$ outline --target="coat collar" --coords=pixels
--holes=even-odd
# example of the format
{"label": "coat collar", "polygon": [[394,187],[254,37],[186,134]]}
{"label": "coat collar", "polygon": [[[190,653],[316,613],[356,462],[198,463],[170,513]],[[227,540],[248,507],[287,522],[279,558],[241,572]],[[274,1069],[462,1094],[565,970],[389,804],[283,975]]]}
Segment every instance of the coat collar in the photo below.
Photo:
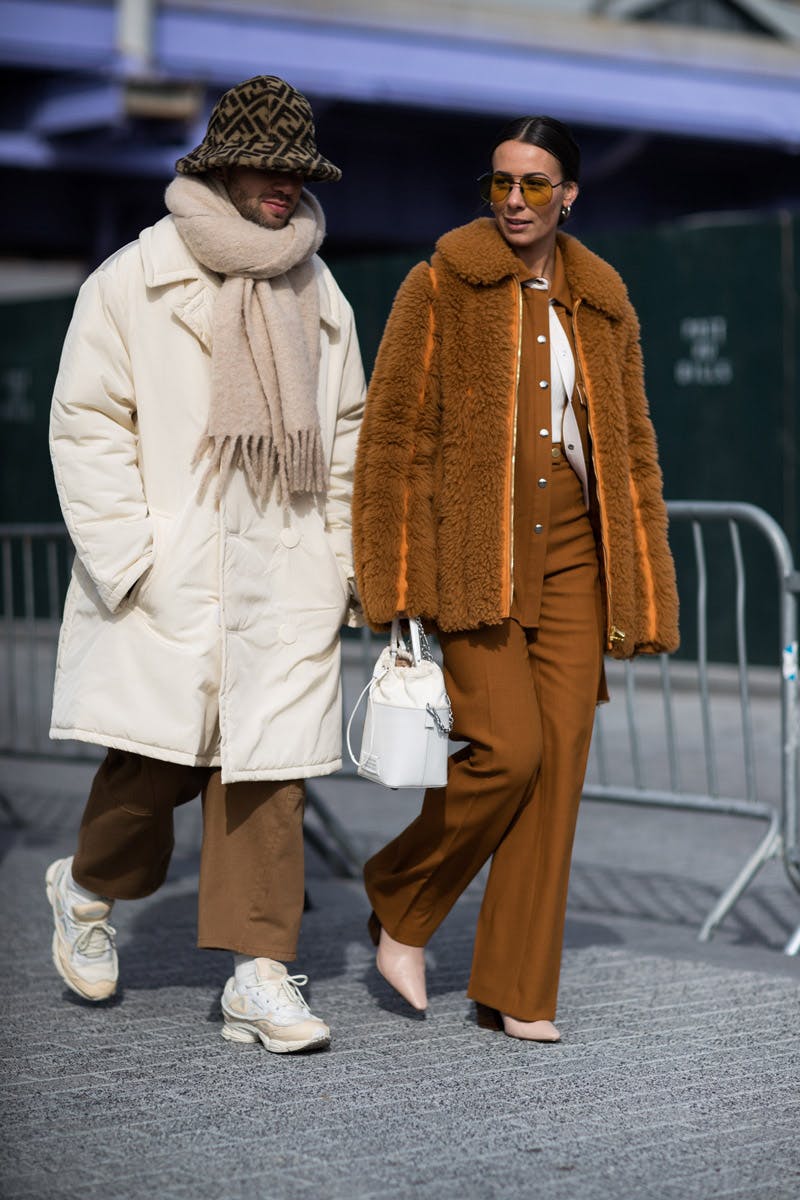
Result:
{"label": "coat collar", "polygon": [[[448,267],[470,284],[486,286],[499,283],[506,279],[519,278],[524,271],[520,261],[499,233],[493,218],[480,218],[441,236],[436,245],[436,250]],[[615,318],[624,317],[630,303],[624,283],[615,269],[573,237],[559,232],[557,237],[570,290],[574,302],[581,300]]]}
{"label": "coat collar", "polygon": [[[213,310],[217,294],[222,284],[222,277],[204,267],[192,254],[178,232],[173,217],[168,215],[140,234],[139,243],[146,287],[154,289],[165,289],[164,293],[179,320],[196,336],[204,347],[210,351],[212,346]],[[321,260],[315,256],[314,261],[320,300],[320,318],[332,331],[338,331],[340,323],[333,306],[333,300]]]}
{"label": "coat collar", "polygon": [[149,289],[164,289],[164,295],[177,317],[198,339],[207,351],[211,352],[212,344],[214,303],[222,282],[221,277],[206,269],[191,253],[177,231],[173,218],[166,216],[140,234],[139,242],[145,283]]}
{"label": "coat collar", "polygon": [[154,288],[196,281],[202,282],[216,291],[220,287],[221,277],[203,267],[191,253],[178,233],[173,217],[168,215],[141,233],[139,239],[146,286]]}

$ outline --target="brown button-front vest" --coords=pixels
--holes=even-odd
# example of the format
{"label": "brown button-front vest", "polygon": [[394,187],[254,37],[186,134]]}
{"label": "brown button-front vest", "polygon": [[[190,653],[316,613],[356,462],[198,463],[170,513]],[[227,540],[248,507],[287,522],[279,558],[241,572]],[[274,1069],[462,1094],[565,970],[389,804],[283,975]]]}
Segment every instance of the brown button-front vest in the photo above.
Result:
{"label": "brown button-front vest", "polygon": [[514,479],[514,589],[511,616],[525,627],[538,626],[546,548],[549,529],[551,472],[554,453],[563,453],[552,441],[549,306],[550,296],[554,296],[556,313],[568,338],[575,363],[576,384],[570,402],[576,417],[589,479],[590,511],[596,507],[587,412],[580,382],[580,367],[575,350],[568,293],[562,265],[557,260],[552,290],[522,285],[522,339],[517,404],[517,422]]}

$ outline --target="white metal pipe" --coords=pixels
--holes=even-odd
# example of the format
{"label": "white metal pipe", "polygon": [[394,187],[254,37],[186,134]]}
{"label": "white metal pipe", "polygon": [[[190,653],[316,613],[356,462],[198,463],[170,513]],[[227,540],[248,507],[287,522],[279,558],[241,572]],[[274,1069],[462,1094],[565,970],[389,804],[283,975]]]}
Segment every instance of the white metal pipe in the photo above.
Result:
{"label": "white metal pipe", "polygon": [[117,0],[117,25],[116,34],[117,48],[125,68],[130,74],[146,74],[151,67],[153,55],[153,31],[155,12],[155,0]]}

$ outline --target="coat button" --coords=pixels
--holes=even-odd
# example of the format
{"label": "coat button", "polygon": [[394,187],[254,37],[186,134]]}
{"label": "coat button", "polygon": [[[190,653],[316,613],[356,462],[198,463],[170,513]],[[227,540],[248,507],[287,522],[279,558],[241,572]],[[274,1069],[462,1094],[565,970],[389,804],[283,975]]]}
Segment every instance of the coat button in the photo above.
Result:
{"label": "coat button", "polygon": [[279,636],[282,642],[288,645],[295,643],[297,639],[297,631],[295,626],[289,623],[284,623],[279,628]]}
{"label": "coat button", "polygon": [[549,430],[545,428],[540,428],[539,435],[541,438],[545,438],[549,436]]}
{"label": "coat button", "polygon": [[543,525],[537,523],[534,527],[534,531],[537,535],[543,533]]}
{"label": "coat button", "polygon": [[542,334],[537,335],[537,342],[540,344],[545,344],[547,340],[546,336]]}
{"label": "coat button", "polygon": [[547,486],[547,482],[546,478],[539,478],[537,482],[539,488],[543,489]]}
{"label": "coat button", "polygon": [[544,379],[539,381],[539,385],[540,389],[545,389],[549,386],[548,382],[549,381]]}
{"label": "coat button", "polygon": [[290,527],[286,527],[281,530],[280,539],[283,545],[288,548],[293,548],[298,545],[300,538],[299,532],[295,529]]}

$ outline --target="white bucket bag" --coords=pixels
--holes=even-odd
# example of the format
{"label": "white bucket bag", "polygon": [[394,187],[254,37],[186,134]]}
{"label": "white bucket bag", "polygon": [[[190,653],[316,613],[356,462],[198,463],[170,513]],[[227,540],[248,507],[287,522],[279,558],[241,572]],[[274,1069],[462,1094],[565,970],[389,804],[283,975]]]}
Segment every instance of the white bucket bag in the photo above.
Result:
{"label": "white bucket bag", "polygon": [[[448,736],[452,727],[452,712],[441,669],[432,657],[425,633],[418,619],[409,620],[410,650],[400,634],[400,621],[396,618],[392,623],[389,645],[382,650],[369,681],[356,702],[347,725],[347,748],[360,776],[394,789],[444,786],[447,780]],[[360,755],[356,759],[351,746],[351,726],[365,695],[367,703]]]}

